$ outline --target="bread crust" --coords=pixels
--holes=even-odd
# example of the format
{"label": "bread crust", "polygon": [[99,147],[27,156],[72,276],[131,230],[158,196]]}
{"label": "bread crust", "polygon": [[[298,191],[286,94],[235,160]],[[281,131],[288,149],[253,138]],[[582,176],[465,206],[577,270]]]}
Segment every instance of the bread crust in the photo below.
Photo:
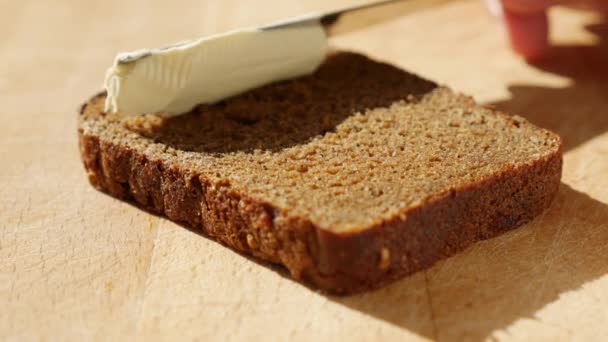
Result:
{"label": "bread crust", "polygon": [[117,198],[134,203],[150,211],[187,225],[236,250],[286,267],[294,279],[303,280],[331,293],[350,294],[377,288],[402,277],[427,268],[439,260],[459,252],[475,242],[493,237],[529,222],[549,206],[559,188],[562,166],[562,148],[548,156],[517,168],[509,168],[482,181],[460,189],[441,194],[417,207],[410,208],[389,220],[357,232],[337,233],[321,229],[304,217],[289,217],[270,204],[253,199],[232,189],[229,184],[213,183],[203,174],[196,174],[162,160],[151,160],[142,153],[84,133],[84,129],[79,129],[80,152],[90,183],[97,189]]}

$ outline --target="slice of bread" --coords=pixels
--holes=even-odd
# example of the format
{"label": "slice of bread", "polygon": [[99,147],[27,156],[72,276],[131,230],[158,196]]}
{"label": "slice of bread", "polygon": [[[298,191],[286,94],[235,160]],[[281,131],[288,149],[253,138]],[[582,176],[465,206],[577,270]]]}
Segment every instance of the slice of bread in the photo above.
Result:
{"label": "slice of bread", "polygon": [[547,208],[559,188],[562,164],[561,138],[516,116],[509,116],[475,104],[472,99],[398,69],[352,53],[339,53],[329,58],[313,76],[267,86],[213,105],[202,105],[188,114],[168,119],[150,115],[127,118],[103,112],[104,94],[98,95],[84,105],[78,118],[81,154],[91,183],[98,189],[188,225],[237,250],[285,266],[294,278],[305,280],[333,293],[351,293],[374,288],[427,267],[479,240],[490,238],[526,223]]}

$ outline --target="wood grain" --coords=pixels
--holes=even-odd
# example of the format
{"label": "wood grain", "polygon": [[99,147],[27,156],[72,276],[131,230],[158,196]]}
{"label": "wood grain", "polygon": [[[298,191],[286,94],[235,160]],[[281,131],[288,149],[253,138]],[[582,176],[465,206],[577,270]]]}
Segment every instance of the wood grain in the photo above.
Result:
{"label": "wood grain", "polygon": [[76,111],[78,104],[100,89],[104,71],[117,51],[163,45],[188,38],[266,22],[286,16],[370,1],[277,0],[239,1],[235,0],[123,1],[7,1],[1,1],[0,62],[0,264],[0,340],[204,340],[385,340],[475,340],[492,338],[508,340],[599,340],[608,335],[608,162],[608,27],[594,16],[563,10],[553,11],[555,47],[549,60],[537,66],[528,65],[509,52],[499,28],[476,1],[460,1],[334,40],[335,46],[364,52],[475,96],[478,101],[524,116],[563,135],[566,145],[563,185],[553,206],[538,219],[514,232],[479,244],[427,270],[371,293],[344,298],[325,296],[294,282],[275,271],[181,227],[96,192],[88,185],[78,154],[76,135]]}

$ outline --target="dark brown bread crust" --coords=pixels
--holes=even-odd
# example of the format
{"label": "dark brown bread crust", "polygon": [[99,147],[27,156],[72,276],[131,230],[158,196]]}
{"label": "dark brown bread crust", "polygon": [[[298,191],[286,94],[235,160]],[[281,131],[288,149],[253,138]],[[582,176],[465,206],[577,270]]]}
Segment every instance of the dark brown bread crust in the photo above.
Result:
{"label": "dark brown bread crust", "polygon": [[[235,191],[229,184],[213,183],[207,177],[161,159],[152,160],[141,152],[103,140],[95,135],[87,135],[81,127],[79,131],[80,150],[90,183],[98,189],[115,197],[135,203],[151,211],[165,215],[172,220],[182,222],[235,249],[287,267],[295,279],[303,279],[333,293],[348,294],[379,287],[398,278],[429,267],[438,260],[462,250],[476,241],[493,237],[528,222],[549,206],[559,187],[562,167],[562,147],[553,154],[517,168],[510,168],[463,189],[449,191],[382,223],[358,232],[337,233],[321,229],[303,217],[284,216],[273,205],[252,199],[246,194]],[[86,110],[86,103],[81,110],[81,116]]]}
{"label": "dark brown bread crust", "polygon": [[175,165],[170,165],[160,160],[150,160],[145,156],[129,149],[105,142],[101,142],[98,137],[85,135],[80,129],[79,134],[79,142],[81,153],[90,183],[96,188],[117,198],[133,202],[152,212],[162,214],[175,221],[185,223],[196,229],[203,229],[204,233],[237,250],[250,254],[268,261],[285,265],[296,279],[307,277],[313,279],[321,276],[311,276],[317,271],[315,266],[318,253],[317,231],[313,225],[305,219],[275,220],[275,210],[271,205],[253,200],[245,195],[237,193],[222,184],[213,184],[203,175],[189,175]]}
{"label": "dark brown bread crust", "polygon": [[[407,220],[397,218],[360,233],[340,236],[322,231],[319,237],[320,251],[325,251],[319,257],[319,272],[312,275],[314,282],[324,287],[347,293],[378,287],[391,281],[429,267],[437,261],[463,250],[474,242],[494,237],[529,222],[549,206],[558,190],[561,177],[562,161],[560,155],[555,155],[519,170],[510,169],[501,174],[459,191],[451,191],[427,204],[411,210],[407,213]],[[377,252],[387,249],[384,255]]]}

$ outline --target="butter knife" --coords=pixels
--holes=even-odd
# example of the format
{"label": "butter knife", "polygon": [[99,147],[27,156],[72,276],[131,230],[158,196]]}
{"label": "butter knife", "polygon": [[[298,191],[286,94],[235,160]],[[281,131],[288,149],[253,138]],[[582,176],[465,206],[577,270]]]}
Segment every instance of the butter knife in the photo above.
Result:
{"label": "butter knife", "polygon": [[[308,25],[321,23],[328,37],[356,31],[415,12],[456,0],[384,0],[362,5],[356,6],[321,14],[313,14],[280,21],[258,28],[263,31],[281,29],[303,25]],[[150,55],[151,51],[142,51],[124,55],[117,59],[118,64],[124,64],[134,62]],[[181,43],[158,49],[156,51],[161,51],[181,46],[187,43]]]}

